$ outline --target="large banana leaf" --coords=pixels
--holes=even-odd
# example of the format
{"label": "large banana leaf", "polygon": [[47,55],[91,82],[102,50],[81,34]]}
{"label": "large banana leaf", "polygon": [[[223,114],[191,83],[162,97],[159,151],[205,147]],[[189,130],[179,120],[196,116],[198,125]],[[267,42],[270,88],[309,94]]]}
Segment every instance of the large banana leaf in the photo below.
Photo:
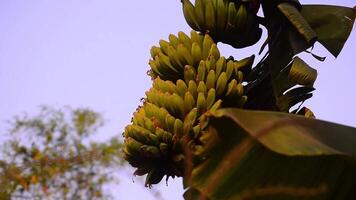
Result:
{"label": "large banana leaf", "polygon": [[196,166],[193,170],[190,177],[185,177],[185,182],[189,182],[190,187],[184,195],[187,200],[200,199],[224,200],[228,199],[239,200],[255,199],[262,200],[302,200],[306,199],[323,200],[351,200],[356,198],[356,128],[279,112],[250,111],[238,109],[222,109],[210,114],[210,127],[203,137],[204,151],[198,153],[206,156],[206,159]]}

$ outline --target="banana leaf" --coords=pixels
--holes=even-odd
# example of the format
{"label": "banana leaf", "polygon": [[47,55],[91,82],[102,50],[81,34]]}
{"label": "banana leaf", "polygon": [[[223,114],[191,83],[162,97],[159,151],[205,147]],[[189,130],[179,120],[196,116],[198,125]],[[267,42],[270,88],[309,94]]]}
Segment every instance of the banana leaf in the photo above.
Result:
{"label": "banana leaf", "polygon": [[[291,88],[297,85],[311,87],[315,80],[317,73],[303,61],[294,56],[301,52],[305,51],[317,41],[324,45],[335,57],[339,54],[351,32],[355,18],[355,9],[337,6],[319,5],[302,5],[301,7],[293,1],[261,1],[267,23],[267,27],[269,34],[268,47],[269,45],[269,54],[267,58],[268,66],[268,70],[263,71],[258,77],[257,81],[253,81],[249,86],[250,93],[253,94],[263,90],[266,86],[273,88],[273,94],[268,94],[268,99],[274,98],[275,105],[268,104],[264,104],[257,102],[248,102],[249,108],[267,110],[276,110],[288,112],[291,107],[297,103],[303,102],[307,99],[311,97],[311,93],[301,93],[293,98],[284,94]],[[315,57],[320,60],[326,59],[317,56],[310,52]],[[292,68],[297,63],[298,68]],[[265,83],[268,77],[270,83]],[[260,83],[264,83],[261,87]],[[265,80],[258,80],[264,78]]]}
{"label": "banana leaf", "polygon": [[356,10],[352,8],[338,6],[324,5],[303,5],[302,9],[301,14],[309,24],[312,29],[316,32],[317,36],[317,40],[331,53],[336,57],[338,56],[351,32],[355,20],[356,14]]}
{"label": "banana leaf", "polygon": [[306,199],[321,200],[351,200],[356,198],[356,128],[279,112],[252,111],[237,109],[222,109],[210,114],[210,125],[202,141],[205,146],[202,154],[206,156],[206,159],[194,167],[190,177],[185,177],[185,182],[189,182],[190,187],[183,196],[188,200],[202,199],[221,200],[245,200],[249,199],[268,200],[302,200]]}

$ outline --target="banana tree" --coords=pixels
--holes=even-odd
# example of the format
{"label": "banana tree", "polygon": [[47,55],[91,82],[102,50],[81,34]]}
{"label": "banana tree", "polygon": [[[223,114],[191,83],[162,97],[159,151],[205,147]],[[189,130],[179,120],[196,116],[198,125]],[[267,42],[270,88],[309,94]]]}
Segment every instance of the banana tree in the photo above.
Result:
{"label": "banana tree", "polygon": [[[195,0],[194,4],[188,0],[182,0],[183,13],[188,25],[193,29],[189,36],[183,32],[169,35],[167,40],[160,40],[158,45],[151,48],[150,68],[148,72],[153,81],[152,87],[147,92],[143,102],[134,113],[132,120],[123,133],[125,145],[124,149],[125,159],[136,169],[135,175],[146,175],[146,186],[150,187],[161,181],[163,177],[182,177],[185,190],[184,199],[309,199],[354,199],[356,195],[356,128],[317,120],[311,110],[304,108],[291,109],[297,105],[312,97],[313,87],[318,72],[297,56],[302,52],[307,52],[320,60],[325,59],[310,52],[315,43],[319,42],[337,58],[351,32],[356,15],[355,9],[346,7],[323,5],[303,5],[296,0]],[[268,36],[261,49],[268,48],[266,55],[254,65],[255,55],[241,59],[221,56],[216,44],[221,41],[237,49],[241,49],[255,44],[261,39],[262,31],[261,26],[265,26]],[[256,15],[261,8],[264,16]]]}

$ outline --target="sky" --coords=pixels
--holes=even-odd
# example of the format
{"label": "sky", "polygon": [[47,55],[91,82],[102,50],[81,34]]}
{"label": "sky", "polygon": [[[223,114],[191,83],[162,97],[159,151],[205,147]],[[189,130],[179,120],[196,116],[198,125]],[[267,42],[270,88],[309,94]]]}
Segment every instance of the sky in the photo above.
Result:
{"label": "sky", "polygon": [[[150,79],[147,75],[150,46],[158,44],[159,39],[167,39],[169,34],[183,31],[188,33],[190,29],[184,20],[180,0],[170,1],[165,0],[143,1],[101,0],[0,0],[0,137],[6,132],[7,120],[21,113],[35,114],[41,105],[60,107],[68,105],[74,108],[87,107],[102,113],[107,121],[105,127],[98,133],[97,140],[104,140],[113,136],[121,137],[121,133],[130,120],[144,93],[151,85]],[[304,104],[312,109],[318,118],[356,127],[356,105],[355,80],[356,68],[354,63],[356,47],[356,32],[354,29],[339,57],[335,59],[320,45],[316,45],[313,52],[328,58],[325,62],[316,61],[309,55],[301,55],[307,62],[318,70],[318,77],[315,87],[314,97]],[[118,187],[111,189],[117,199],[155,199],[136,177],[132,182],[132,168],[127,168]],[[163,182],[154,188],[162,193],[162,199],[182,199],[183,190],[180,178],[168,182],[168,186]],[[256,45],[243,50],[237,50],[225,45],[219,44],[222,54],[227,57],[231,55],[238,59],[257,53],[262,41]],[[318,0],[306,1],[301,3],[334,4],[352,7],[356,5],[354,0]]]}

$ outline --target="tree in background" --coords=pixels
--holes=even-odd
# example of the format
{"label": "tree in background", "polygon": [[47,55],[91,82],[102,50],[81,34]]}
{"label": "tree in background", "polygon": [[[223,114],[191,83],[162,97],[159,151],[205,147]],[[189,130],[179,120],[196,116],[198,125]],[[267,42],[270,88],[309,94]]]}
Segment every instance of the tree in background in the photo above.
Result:
{"label": "tree in background", "polygon": [[24,116],[16,117],[12,124],[12,128],[10,131],[11,138],[3,143],[0,158],[0,199],[88,199],[108,199],[111,195],[104,191],[105,184],[115,182],[115,176],[111,173],[120,169],[122,165],[121,142],[114,138],[106,142],[93,142],[93,136],[103,124],[103,120],[100,114],[89,109],[73,109],[67,108],[63,110],[42,107],[41,111],[37,116],[31,117]]}

